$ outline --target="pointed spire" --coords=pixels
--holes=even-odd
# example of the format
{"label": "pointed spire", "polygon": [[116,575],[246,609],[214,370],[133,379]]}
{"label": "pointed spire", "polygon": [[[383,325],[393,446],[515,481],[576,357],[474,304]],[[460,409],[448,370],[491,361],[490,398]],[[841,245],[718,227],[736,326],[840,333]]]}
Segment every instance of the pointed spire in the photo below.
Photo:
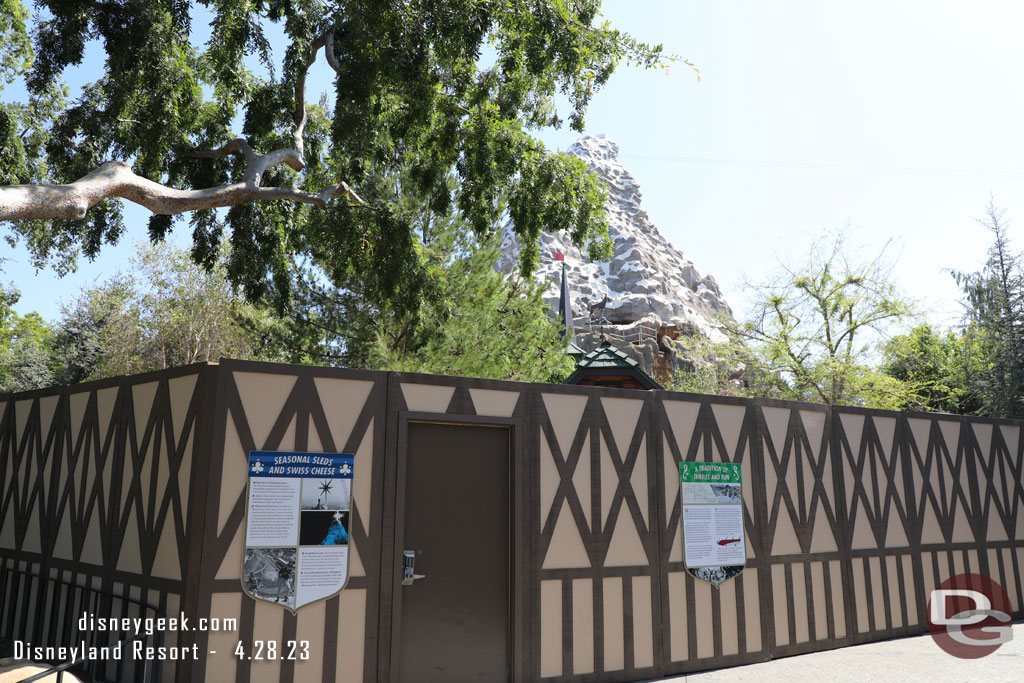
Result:
{"label": "pointed spire", "polygon": [[564,335],[570,343],[574,337],[573,328],[573,317],[568,282],[567,268],[564,255],[560,252],[556,252],[554,256],[555,260],[562,262],[562,274],[561,289],[559,303],[559,312],[563,319],[565,327]]}

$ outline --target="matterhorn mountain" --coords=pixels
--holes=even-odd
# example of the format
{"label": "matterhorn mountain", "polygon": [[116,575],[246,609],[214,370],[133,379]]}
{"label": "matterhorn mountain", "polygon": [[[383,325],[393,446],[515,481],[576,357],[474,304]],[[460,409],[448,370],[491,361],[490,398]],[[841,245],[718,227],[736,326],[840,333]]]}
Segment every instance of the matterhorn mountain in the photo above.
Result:
{"label": "matterhorn mountain", "polygon": [[[555,311],[558,307],[561,278],[561,262],[554,259],[557,252],[565,255],[578,345],[587,351],[599,342],[602,334],[610,338],[643,363],[646,370],[653,373],[656,365],[663,365],[667,341],[662,341],[659,353],[658,336],[699,335],[715,341],[726,341],[722,320],[733,316],[713,276],[701,274],[684,254],[661,235],[642,207],[638,181],[618,162],[619,144],[603,135],[582,137],[566,151],[583,160],[605,182],[609,197],[605,206],[613,248],[611,261],[594,263],[574,245],[566,231],[542,232],[538,267],[535,277],[546,287],[545,298]],[[506,239],[499,269],[510,273],[518,263],[519,242],[510,230],[506,230]]]}

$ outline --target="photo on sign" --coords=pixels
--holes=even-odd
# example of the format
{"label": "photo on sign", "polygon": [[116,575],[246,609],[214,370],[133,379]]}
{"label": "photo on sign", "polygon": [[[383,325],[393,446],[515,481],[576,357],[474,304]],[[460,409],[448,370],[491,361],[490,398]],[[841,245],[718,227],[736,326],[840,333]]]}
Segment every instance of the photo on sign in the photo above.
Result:
{"label": "photo on sign", "polygon": [[320,545],[327,546],[348,545],[349,537],[349,511],[335,511],[303,510],[301,514],[299,538],[299,545],[304,546]]}
{"label": "photo on sign", "polygon": [[302,480],[302,489],[300,506],[302,510],[350,510],[351,488],[351,479],[329,479],[311,478]]}
{"label": "photo on sign", "polygon": [[296,554],[296,548],[247,548],[245,552],[242,581],[247,592],[260,599],[284,605],[292,609],[295,604]]}
{"label": "photo on sign", "polygon": [[741,484],[725,483],[718,483],[714,484],[695,482],[687,482],[682,484],[683,504],[725,504],[741,502]]}
{"label": "photo on sign", "polygon": [[745,567],[741,565],[737,566],[704,567],[687,569],[695,577],[709,582],[717,587],[725,581],[738,575],[743,571]]}

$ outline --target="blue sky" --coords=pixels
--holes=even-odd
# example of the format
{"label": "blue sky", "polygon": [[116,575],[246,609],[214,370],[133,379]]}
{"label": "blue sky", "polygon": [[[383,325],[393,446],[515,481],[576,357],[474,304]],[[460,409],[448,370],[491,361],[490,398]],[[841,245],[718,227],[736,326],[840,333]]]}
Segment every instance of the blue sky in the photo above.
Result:
{"label": "blue sky", "polygon": [[[702,273],[713,273],[737,314],[749,305],[741,282],[762,282],[781,260],[796,259],[813,236],[849,225],[853,242],[864,257],[875,255],[889,239],[894,239],[898,278],[907,293],[920,300],[934,322],[946,324],[957,321],[959,292],[946,269],[975,270],[983,263],[990,235],[972,219],[982,216],[991,193],[1010,218],[1024,210],[1021,193],[1024,176],[1024,41],[1024,5],[1018,2],[862,1],[853,4],[803,1],[689,0],[631,2],[605,1],[604,14],[615,26],[693,61],[701,71],[702,83],[683,65],[672,65],[668,73],[621,67],[594,100],[587,118],[587,133],[605,133],[620,143],[620,160],[641,183],[644,207],[663,234],[684,251]],[[0,256],[11,258],[1,275],[24,291],[19,311],[37,310],[49,319],[57,315],[57,300],[70,301],[79,287],[125,268],[133,239],[144,239],[147,211],[130,209],[125,241],[64,279],[28,268],[24,254],[0,245]],[[547,144],[564,150],[577,136],[567,130],[541,133]],[[320,64],[308,89],[311,101],[329,88],[326,68]],[[1009,237],[1024,248],[1024,234],[1012,223]],[[174,239],[187,243],[187,225]]]}

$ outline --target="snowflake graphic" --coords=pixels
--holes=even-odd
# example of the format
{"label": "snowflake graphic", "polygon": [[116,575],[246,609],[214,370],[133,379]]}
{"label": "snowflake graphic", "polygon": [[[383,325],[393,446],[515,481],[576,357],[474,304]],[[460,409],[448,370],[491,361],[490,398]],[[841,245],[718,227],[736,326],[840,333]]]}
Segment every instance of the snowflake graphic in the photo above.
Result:
{"label": "snowflake graphic", "polygon": [[352,470],[351,466],[347,463],[344,463],[339,470],[342,475],[347,475],[351,474]]}
{"label": "snowflake graphic", "polygon": [[257,474],[261,473],[265,469],[261,461],[256,461],[251,468],[253,472]]}

